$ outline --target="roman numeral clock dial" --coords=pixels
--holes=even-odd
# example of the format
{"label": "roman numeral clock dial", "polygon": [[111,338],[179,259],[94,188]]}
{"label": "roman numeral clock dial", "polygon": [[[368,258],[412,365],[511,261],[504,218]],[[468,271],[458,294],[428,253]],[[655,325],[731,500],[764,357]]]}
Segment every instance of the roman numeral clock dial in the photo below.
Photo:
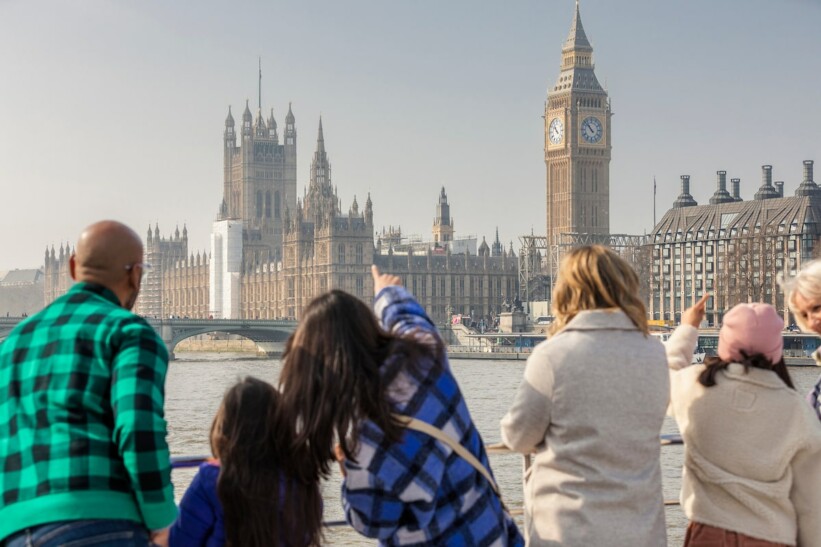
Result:
{"label": "roman numeral clock dial", "polygon": [[597,117],[589,116],[582,121],[580,130],[582,138],[587,142],[593,144],[597,143],[601,140],[603,132],[602,124]]}

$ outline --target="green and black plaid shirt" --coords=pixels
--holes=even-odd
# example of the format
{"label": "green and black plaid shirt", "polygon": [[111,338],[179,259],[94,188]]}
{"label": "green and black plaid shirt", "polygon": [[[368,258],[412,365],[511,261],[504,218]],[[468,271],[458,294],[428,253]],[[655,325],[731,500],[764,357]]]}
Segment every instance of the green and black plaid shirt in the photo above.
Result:
{"label": "green and black plaid shirt", "polygon": [[111,290],[96,284],[78,283],[68,293],[18,325],[0,347],[0,539],[25,528],[59,520],[92,519],[126,519],[144,523],[148,529],[160,529],[170,524],[176,516],[163,411],[165,378],[169,359],[165,345],[150,325],[124,308]]}

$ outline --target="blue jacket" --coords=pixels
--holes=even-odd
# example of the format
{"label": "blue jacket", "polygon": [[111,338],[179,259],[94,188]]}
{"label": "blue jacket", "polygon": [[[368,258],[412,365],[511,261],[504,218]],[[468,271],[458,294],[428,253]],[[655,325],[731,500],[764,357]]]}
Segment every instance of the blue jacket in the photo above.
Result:
{"label": "blue jacket", "polygon": [[207,462],[202,464],[182,499],[179,508],[179,516],[170,528],[169,546],[174,547],[201,546],[206,547],[222,547],[225,543],[224,520],[222,508],[217,493],[217,481],[220,469],[218,463],[212,462]]}
{"label": "blue jacket", "polygon": [[[363,535],[378,539],[381,545],[524,545],[522,537],[485,478],[446,445],[423,433],[406,429],[400,443],[385,445],[383,432],[370,420],[359,425],[359,450],[355,455],[356,463],[345,461],[347,475],[342,487],[343,504],[348,522]],[[489,469],[488,459],[482,439],[473,422],[446,358],[437,369],[429,358],[419,363],[416,371],[400,373],[389,388],[395,400],[395,412],[415,417],[437,427],[458,440]],[[434,325],[408,291],[402,287],[392,285],[380,292],[375,303],[375,310],[385,329],[395,334],[411,335],[424,344],[441,345],[442,341]]]}

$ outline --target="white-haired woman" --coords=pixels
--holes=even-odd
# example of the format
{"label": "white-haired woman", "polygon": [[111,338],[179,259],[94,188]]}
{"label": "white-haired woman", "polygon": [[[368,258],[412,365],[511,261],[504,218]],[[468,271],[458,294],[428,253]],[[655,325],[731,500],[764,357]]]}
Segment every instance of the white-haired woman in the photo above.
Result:
{"label": "white-haired woman", "polygon": [[[784,284],[788,305],[801,329],[806,332],[814,332],[821,335],[821,260],[815,260],[810,262],[794,277]],[[808,400],[821,421],[821,378],[819,378],[814,387],[808,395]],[[817,365],[821,366],[821,349],[815,351],[812,355]]]}

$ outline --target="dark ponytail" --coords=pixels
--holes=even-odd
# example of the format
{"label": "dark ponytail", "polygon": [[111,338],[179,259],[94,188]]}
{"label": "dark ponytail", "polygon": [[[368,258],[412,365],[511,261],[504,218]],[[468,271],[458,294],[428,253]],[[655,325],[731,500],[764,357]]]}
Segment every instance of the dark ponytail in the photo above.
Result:
{"label": "dark ponytail", "polygon": [[[775,372],[782,381],[791,389],[795,389],[783,358],[774,364],[767,359],[764,355],[759,353],[748,356],[745,352],[741,351],[743,359],[734,362],[743,365],[746,373],[752,368],[758,368]],[[706,368],[699,376],[699,382],[706,387],[711,387],[716,385],[716,376],[719,371],[727,368],[731,362],[723,360],[717,356],[709,356],[704,362]]]}

